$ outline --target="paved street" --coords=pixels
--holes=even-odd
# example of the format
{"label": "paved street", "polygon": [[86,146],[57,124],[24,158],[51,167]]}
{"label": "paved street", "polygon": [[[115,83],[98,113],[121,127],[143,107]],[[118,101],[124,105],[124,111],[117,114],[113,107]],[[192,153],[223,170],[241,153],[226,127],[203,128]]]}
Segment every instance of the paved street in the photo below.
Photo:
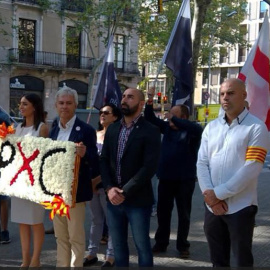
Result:
{"label": "paved street", "polygon": [[[190,235],[189,239],[191,243],[191,255],[189,260],[182,260],[178,258],[178,254],[175,248],[176,230],[177,223],[175,212],[172,222],[172,227],[171,240],[167,252],[160,255],[155,256],[154,261],[156,266],[183,267],[204,267],[211,266],[209,259],[208,249],[205,237],[203,231],[203,216],[204,210],[199,188],[197,183],[193,201],[192,219]],[[265,166],[259,180],[259,212],[256,218],[256,225],[254,235],[254,255],[256,267],[270,267],[270,198],[269,194],[270,188],[270,170]],[[18,228],[16,224],[9,223],[9,227],[12,241],[9,245],[0,245],[0,267],[20,266],[21,261],[20,240],[19,239]],[[51,267],[55,266],[56,260],[56,245],[54,235],[46,235],[41,260],[42,266]],[[137,258],[131,235],[130,238],[131,266],[137,266]],[[154,244],[153,236],[157,226],[156,217],[152,217],[151,228],[151,240]],[[101,245],[101,250],[98,255],[99,261],[96,266],[101,266],[104,254],[105,247]],[[88,239],[90,222],[89,213],[89,207],[87,207],[87,221],[86,223],[87,237]],[[46,214],[45,228],[52,226]],[[85,243],[89,244],[87,238]]]}

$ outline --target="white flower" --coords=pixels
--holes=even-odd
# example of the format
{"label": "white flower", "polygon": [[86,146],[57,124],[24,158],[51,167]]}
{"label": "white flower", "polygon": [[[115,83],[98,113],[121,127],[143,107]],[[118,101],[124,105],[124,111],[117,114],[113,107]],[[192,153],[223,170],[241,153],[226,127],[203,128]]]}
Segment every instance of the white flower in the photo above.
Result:
{"label": "white flower", "polygon": [[[75,144],[72,142],[53,141],[47,138],[39,138],[30,136],[24,137],[18,137],[14,135],[10,135],[3,140],[0,139],[0,146],[7,141],[9,141],[16,151],[13,161],[9,163],[4,167],[0,169],[1,174],[0,183],[0,193],[30,200],[40,203],[45,201],[52,200],[55,194],[62,194],[63,199],[67,205],[71,205],[72,201],[71,190],[74,175],[73,171],[75,158]],[[4,146],[0,154],[4,162],[11,160],[12,151],[10,146]],[[20,143],[22,153],[20,153],[18,145]],[[25,169],[22,170],[22,164],[27,165]],[[31,184],[31,180],[33,181],[33,185]],[[39,151],[35,153],[36,149]]]}

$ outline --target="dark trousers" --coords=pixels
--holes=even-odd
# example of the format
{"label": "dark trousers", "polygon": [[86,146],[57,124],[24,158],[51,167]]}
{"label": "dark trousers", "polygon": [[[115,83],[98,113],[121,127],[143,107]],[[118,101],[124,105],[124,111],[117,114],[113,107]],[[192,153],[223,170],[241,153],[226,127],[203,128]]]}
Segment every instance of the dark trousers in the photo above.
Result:
{"label": "dark trousers", "polygon": [[236,267],[253,267],[252,242],[255,220],[255,216],[257,212],[257,206],[249,206],[233,214],[218,216],[215,215],[206,208],[205,213],[204,231],[209,245],[211,261],[214,267],[230,267],[230,250],[231,248],[236,260]]}
{"label": "dark trousers", "polygon": [[189,232],[190,224],[190,218],[192,203],[192,196],[194,191],[195,185],[195,179],[188,179],[185,181],[174,181],[176,182],[160,179],[158,189],[158,204],[157,208],[158,228],[155,235],[156,244],[162,247],[167,247],[169,243],[172,211],[174,206],[174,199],[176,203],[178,215],[178,224],[177,239],[176,246],[177,250],[181,251],[185,250],[189,248],[190,244],[187,240]]}

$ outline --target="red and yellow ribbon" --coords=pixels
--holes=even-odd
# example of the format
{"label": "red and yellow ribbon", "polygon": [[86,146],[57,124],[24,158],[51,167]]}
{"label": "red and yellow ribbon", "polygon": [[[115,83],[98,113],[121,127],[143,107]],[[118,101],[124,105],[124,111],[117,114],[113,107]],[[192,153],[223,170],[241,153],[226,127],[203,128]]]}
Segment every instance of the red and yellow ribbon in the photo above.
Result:
{"label": "red and yellow ribbon", "polygon": [[246,153],[246,161],[256,161],[260,163],[264,163],[267,154],[267,150],[261,147],[257,146],[249,146]]}
{"label": "red and yellow ribbon", "polygon": [[13,125],[7,126],[6,125],[4,121],[1,125],[0,123],[0,138],[4,138],[9,134],[14,134],[15,132],[15,128],[14,130]]}
{"label": "red and yellow ribbon", "polygon": [[70,215],[69,212],[70,206],[65,204],[64,200],[60,197],[56,195],[55,195],[52,201],[51,202],[47,201],[41,203],[42,206],[46,209],[52,210],[50,213],[50,219],[52,220],[56,214],[60,215],[61,217],[66,216],[70,219]]}

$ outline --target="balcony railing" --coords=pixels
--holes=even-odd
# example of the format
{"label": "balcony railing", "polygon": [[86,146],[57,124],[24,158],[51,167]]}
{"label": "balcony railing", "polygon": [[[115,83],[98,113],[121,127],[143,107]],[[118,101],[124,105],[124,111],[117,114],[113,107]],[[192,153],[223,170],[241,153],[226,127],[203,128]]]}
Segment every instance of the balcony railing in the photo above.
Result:
{"label": "balcony railing", "polygon": [[115,70],[119,72],[127,73],[132,74],[140,74],[139,70],[138,69],[138,65],[137,63],[129,62],[119,61],[115,61],[114,64]]}
{"label": "balcony railing", "polygon": [[[9,62],[14,63],[21,63],[39,65],[49,66],[57,68],[70,68],[83,69],[87,69],[91,70],[96,64],[97,59],[93,58],[85,57],[75,55],[54,53],[41,51],[30,51],[32,50],[25,51],[12,48],[14,49],[9,49]],[[130,62],[116,61],[115,64],[115,70],[121,73],[134,74],[140,74],[137,63]]]}
{"label": "balcony railing", "polygon": [[24,51],[17,49],[9,49],[9,61],[15,63],[25,63],[39,65],[43,65],[63,68],[67,68],[88,69],[92,69],[96,62],[96,59],[87,57],[83,57],[74,55],[54,53],[41,51]]}
{"label": "balcony railing", "polygon": [[61,0],[61,10],[66,10],[76,12],[83,12],[85,10],[86,6],[86,5],[90,5],[92,4],[92,0],[77,1],[71,0]]}
{"label": "balcony railing", "polygon": [[13,4],[15,2],[20,2],[24,3],[33,4],[39,5],[40,3],[40,1],[36,0],[12,0]]}
{"label": "balcony railing", "polygon": [[227,63],[227,57],[220,56],[220,64],[225,63]]}
{"label": "balcony railing", "polygon": [[245,62],[246,58],[246,56],[238,56],[238,62]]}

